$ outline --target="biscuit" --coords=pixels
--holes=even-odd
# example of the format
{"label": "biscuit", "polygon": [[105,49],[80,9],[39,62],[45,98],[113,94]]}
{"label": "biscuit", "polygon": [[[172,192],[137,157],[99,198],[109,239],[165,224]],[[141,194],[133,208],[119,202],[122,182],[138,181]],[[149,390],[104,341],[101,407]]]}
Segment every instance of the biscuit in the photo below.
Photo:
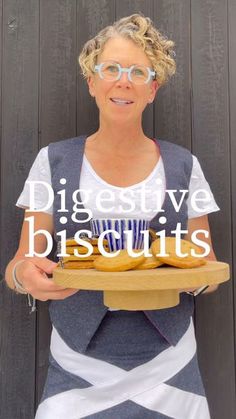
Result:
{"label": "biscuit", "polygon": [[[61,268],[68,269],[90,269],[94,267],[93,262],[97,257],[101,255],[97,245],[99,239],[95,238],[90,239],[87,237],[83,237],[84,240],[90,243],[93,247],[93,253],[89,256],[79,257],[88,253],[88,249],[83,246],[78,244],[73,238],[69,238],[66,242],[66,252],[69,256],[60,257],[60,261],[59,263]],[[105,250],[109,253],[109,248],[107,244],[107,240],[104,240],[103,245]],[[77,250],[79,256],[74,255],[75,250]]]}
{"label": "biscuit", "polygon": [[63,268],[66,269],[90,269],[94,268],[93,262],[92,260],[90,261],[69,261],[65,263],[63,263]]}
{"label": "biscuit", "polygon": [[176,255],[176,237],[165,237],[165,248],[167,256],[159,256],[160,250],[160,239],[156,239],[151,245],[151,249],[152,253],[156,256],[156,258],[166,264],[177,267],[182,268],[192,268],[204,265],[207,261],[203,258],[195,257],[191,255],[191,248],[195,250],[196,254],[199,254],[203,253],[201,248],[189,241],[185,240],[181,240],[181,253],[188,253],[188,256],[182,257]]}
{"label": "biscuit", "polygon": [[[82,239],[89,242],[93,245],[97,245],[98,243],[98,238],[96,237],[89,238],[87,237],[81,237],[81,239]],[[66,240],[66,246],[79,246],[79,245],[75,240],[74,238],[70,238]],[[103,246],[108,245],[108,240],[104,238],[103,241]]]}
{"label": "biscuit", "polygon": [[[66,253],[71,254],[69,255],[74,255],[74,252],[76,248],[78,252],[80,254],[85,254],[89,251],[88,250],[86,247],[77,245],[78,246],[72,246],[66,247]],[[98,255],[100,255],[101,254],[97,246],[93,246],[93,254]],[[109,252],[109,250],[108,246],[103,246],[105,250],[105,251]]]}
{"label": "biscuit", "polygon": [[79,262],[88,261],[92,261],[96,259],[96,258],[100,256],[98,255],[91,254],[90,256],[81,257],[79,256],[71,256],[73,255],[61,257],[62,262],[65,263],[70,261],[70,262],[74,261]]}
{"label": "biscuit", "polygon": [[144,261],[140,264],[135,267],[134,270],[140,270],[153,269],[158,267],[164,264],[164,263],[159,260],[153,255],[151,256],[153,257],[145,257]]}
{"label": "biscuit", "polygon": [[[98,270],[110,272],[114,272],[125,271],[132,269],[139,264],[144,261],[145,257],[144,255],[133,257],[129,255],[126,249],[122,249],[117,256],[112,257],[100,256],[93,262],[95,268]],[[141,251],[139,250],[133,250],[133,252],[138,253]],[[116,252],[110,252],[112,253],[110,254],[114,253]]]}

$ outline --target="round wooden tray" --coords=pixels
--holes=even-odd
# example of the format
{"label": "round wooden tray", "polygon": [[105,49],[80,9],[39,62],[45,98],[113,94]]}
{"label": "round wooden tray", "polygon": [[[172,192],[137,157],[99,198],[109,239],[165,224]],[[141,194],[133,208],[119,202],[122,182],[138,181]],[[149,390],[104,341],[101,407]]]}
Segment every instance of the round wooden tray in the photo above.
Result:
{"label": "round wooden tray", "polygon": [[209,261],[204,265],[197,268],[187,269],[183,269],[165,266],[154,269],[146,270],[133,270],[122,272],[104,272],[93,269],[83,269],[78,270],[57,268],[53,271],[53,279],[56,284],[68,288],[75,288],[87,290],[104,290],[104,304],[112,308],[132,310],[144,310],[165,308],[174,306],[179,304],[179,293],[181,289],[193,288],[198,288],[204,285],[218,284],[229,280],[230,276],[229,265],[223,262]]}

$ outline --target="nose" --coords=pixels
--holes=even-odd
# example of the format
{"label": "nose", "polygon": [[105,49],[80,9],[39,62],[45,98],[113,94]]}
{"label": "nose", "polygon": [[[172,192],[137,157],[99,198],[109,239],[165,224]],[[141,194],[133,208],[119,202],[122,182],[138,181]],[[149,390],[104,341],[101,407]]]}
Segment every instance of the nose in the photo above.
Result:
{"label": "nose", "polygon": [[124,86],[128,86],[130,87],[132,83],[131,82],[128,77],[128,72],[121,72],[121,75],[118,81],[117,79],[117,85]]}

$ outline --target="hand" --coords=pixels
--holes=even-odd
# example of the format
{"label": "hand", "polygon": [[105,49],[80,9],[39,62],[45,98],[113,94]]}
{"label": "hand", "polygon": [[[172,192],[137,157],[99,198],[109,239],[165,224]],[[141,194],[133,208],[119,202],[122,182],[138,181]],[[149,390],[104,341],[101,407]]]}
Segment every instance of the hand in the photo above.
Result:
{"label": "hand", "polygon": [[178,291],[179,293],[186,292],[190,292],[195,291],[197,287],[193,287],[195,288],[191,288],[179,289]]}
{"label": "hand", "polygon": [[57,267],[57,263],[54,262],[45,257],[46,258],[33,257],[28,260],[26,259],[16,267],[16,276],[19,281],[29,294],[36,299],[43,301],[52,300],[59,300],[64,299],[78,292],[78,289],[64,288],[53,283],[53,281],[49,278],[48,278],[47,274],[52,274],[53,270]]}

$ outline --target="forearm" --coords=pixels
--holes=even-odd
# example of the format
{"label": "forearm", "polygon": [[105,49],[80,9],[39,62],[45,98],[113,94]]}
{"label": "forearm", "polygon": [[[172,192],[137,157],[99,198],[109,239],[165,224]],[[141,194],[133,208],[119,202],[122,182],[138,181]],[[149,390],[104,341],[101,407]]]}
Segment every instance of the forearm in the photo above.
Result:
{"label": "forearm", "polygon": [[8,287],[14,290],[15,290],[15,285],[13,281],[13,270],[17,262],[21,261],[22,260],[29,260],[25,256],[18,253],[16,253],[16,255],[14,257],[8,264],[5,271],[5,277],[4,277],[6,284],[7,282]]}
{"label": "forearm", "polygon": [[[5,271],[5,280],[9,288],[16,289],[13,281],[13,270],[16,263],[21,260],[31,261],[35,258],[26,256],[29,252],[29,239],[30,238],[28,221],[27,223],[24,218],[19,245],[14,257],[8,264]],[[24,216],[34,216],[35,224],[35,230],[42,229],[48,231],[52,236],[53,232],[53,220],[52,215],[41,212],[32,213],[34,212],[29,212]],[[34,251],[40,254],[44,252],[47,246],[46,238],[42,235],[37,235],[34,241]],[[16,276],[18,280],[18,277],[17,273],[20,265],[16,267]]]}

